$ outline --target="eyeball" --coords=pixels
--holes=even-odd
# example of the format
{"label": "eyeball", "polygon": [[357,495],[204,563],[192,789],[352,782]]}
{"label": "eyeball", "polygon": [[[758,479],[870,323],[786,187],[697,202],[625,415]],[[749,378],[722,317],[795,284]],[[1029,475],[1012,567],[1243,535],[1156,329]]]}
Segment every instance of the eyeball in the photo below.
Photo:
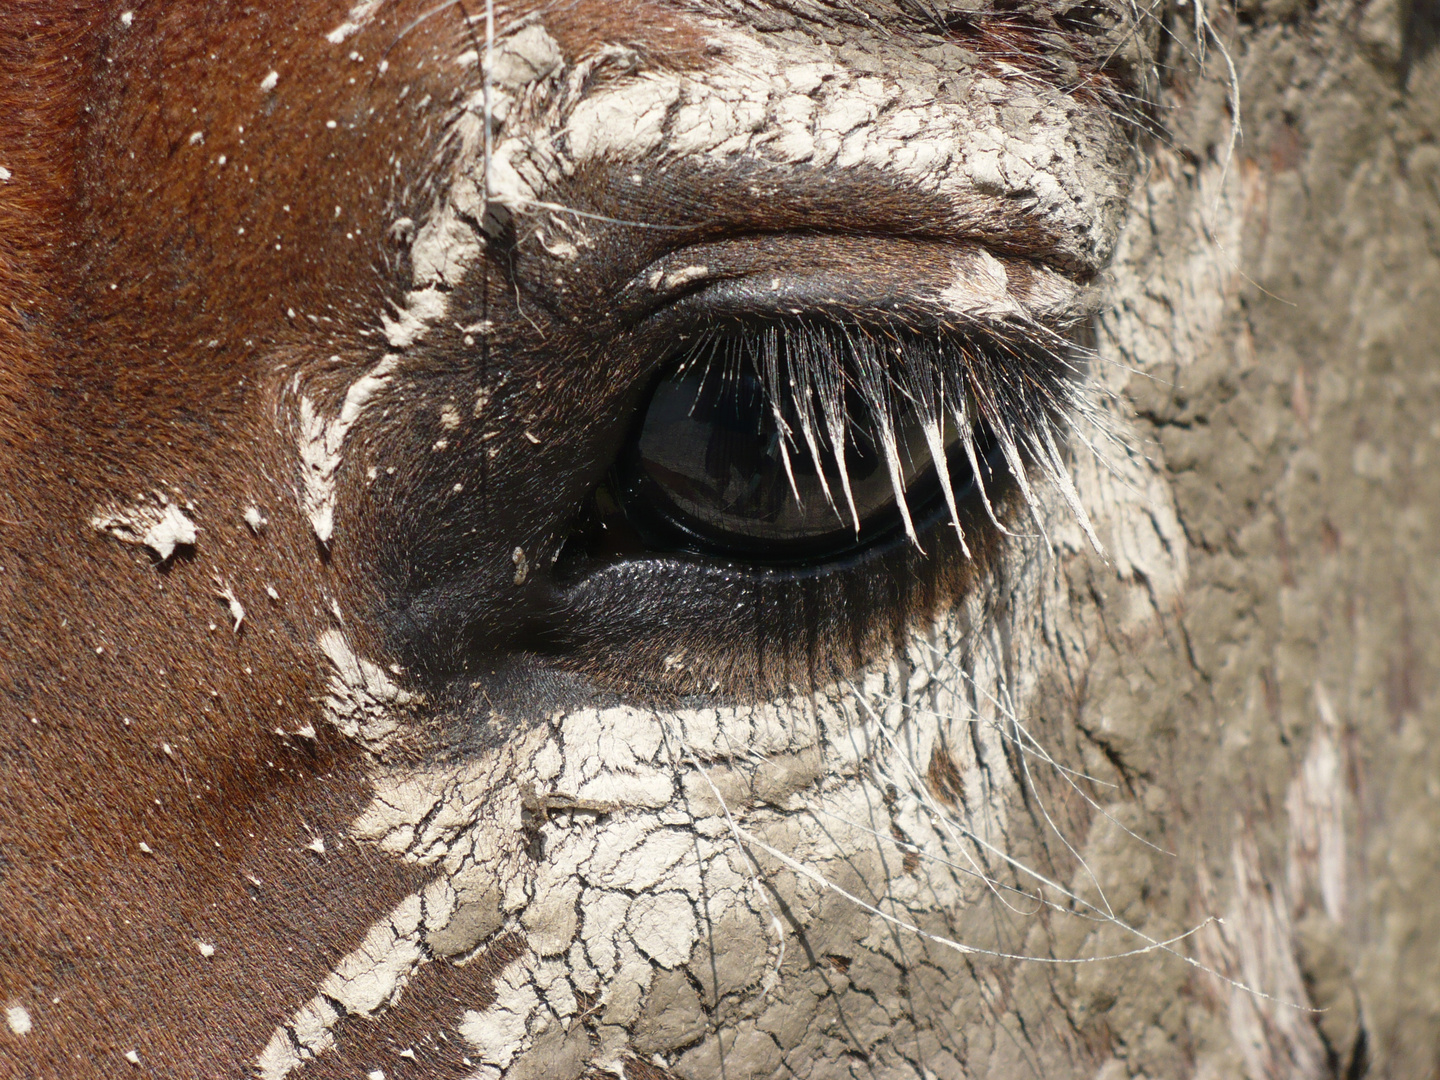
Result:
{"label": "eyeball", "polygon": [[[851,552],[901,528],[898,499],[902,494],[912,512],[924,510],[940,490],[920,411],[894,386],[888,395],[864,394],[844,354],[792,356],[779,336],[767,350],[741,332],[675,364],[654,386],[615,484],[624,513],[643,532],[704,553],[773,562],[822,559]],[[946,423],[945,450],[959,443],[958,433]]]}

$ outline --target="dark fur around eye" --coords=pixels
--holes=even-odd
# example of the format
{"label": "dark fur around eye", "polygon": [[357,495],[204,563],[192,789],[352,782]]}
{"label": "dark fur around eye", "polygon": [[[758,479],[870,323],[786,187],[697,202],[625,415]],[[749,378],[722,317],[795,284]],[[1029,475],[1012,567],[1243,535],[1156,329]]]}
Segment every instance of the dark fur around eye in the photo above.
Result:
{"label": "dark fur around eye", "polygon": [[[725,193],[695,211],[695,233],[584,223],[592,246],[560,266],[528,232],[498,239],[486,274],[450,295],[454,320],[425,341],[424,360],[408,359],[390,399],[401,404],[369,425],[346,453],[354,490],[342,503],[379,552],[375,614],[388,648],[462,729],[476,715],[544,714],[568,693],[763,695],[849,675],[995,573],[994,555],[1045,477],[1067,492],[1078,510],[1062,453],[1072,419],[1084,410],[1084,303],[1045,309],[1061,272],[1041,260],[939,234],[923,196],[896,195],[895,231],[876,182],[865,204],[870,233],[796,228],[756,233],[744,184],[695,189]],[[690,455],[666,456],[641,441],[658,393],[703,395],[730,410],[733,437],[708,446],[713,431],[690,427]],[[969,312],[948,293],[970,268],[1002,267],[1015,303]],[[827,219],[859,204],[831,205],[846,192],[787,174],[787,194]],[[744,446],[738,430],[750,421],[770,445]],[[635,212],[625,205],[600,206],[626,222]],[[1085,275],[1065,277],[1075,297],[1085,288]],[[1024,315],[1028,296],[1036,308],[1070,314]]]}
{"label": "dark fur around eye", "polygon": [[[1078,400],[1085,352],[1045,327],[1015,322],[983,326],[953,317],[899,315],[889,312],[727,315],[665,326],[651,341],[642,333],[626,344],[652,358],[626,394],[590,403],[610,421],[582,420],[588,408],[573,401],[569,431],[581,432],[552,456],[550,430],[532,446],[530,480],[505,497],[490,483],[488,508],[458,497],[436,502],[429,531],[404,537],[412,571],[387,619],[407,666],[425,671],[440,686],[480,686],[503,713],[544,685],[546,703],[555,701],[555,680],[640,696],[700,692],[750,696],[842,677],[896,642],[906,629],[966,594],[993,566],[993,555],[1030,486],[1022,471],[1066,475],[1058,447]],[[796,471],[827,479],[833,528],[787,541],[682,530],[633,501],[638,438],[658,385],[686,375],[712,395],[733,387],[745,371],[752,382],[756,423],[779,433],[789,461],[782,496],[793,497]],[[868,490],[870,515],[849,509],[861,477],[847,498],[833,447],[860,439],[878,457]],[[452,436],[462,464],[515,476],[480,437]],[[523,422],[523,406],[517,398],[508,411]]]}

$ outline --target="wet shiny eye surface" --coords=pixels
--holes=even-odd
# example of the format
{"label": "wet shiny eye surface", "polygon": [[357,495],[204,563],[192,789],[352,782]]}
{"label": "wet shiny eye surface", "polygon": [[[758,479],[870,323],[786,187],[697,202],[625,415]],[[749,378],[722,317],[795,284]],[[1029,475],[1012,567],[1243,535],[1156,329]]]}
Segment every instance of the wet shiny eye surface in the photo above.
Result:
{"label": "wet shiny eye surface", "polygon": [[[939,492],[932,451],[921,415],[890,372],[880,371],[867,395],[863,375],[846,359],[855,350],[840,346],[814,327],[772,328],[705,334],[654,387],[633,440],[617,471],[615,490],[624,513],[643,533],[700,551],[772,561],[819,559],[853,550],[902,527],[899,498],[914,512],[927,508]],[[941,445],[949,451],[959,440],[949,420],[942,424]]]}
{"label": "wet shiny eye surface", "polygon": [[936,337],[817,322],[717,327],[696,334],[680,348],[646,396],[628,443],[596,500],[600,516],[630,532],[632,545],[655,550],[681,551],[763,565],[818,565],[902,535],[918,543],[917,531],[995,483],[1004,466],[986,424],[970,399],[963,374],[941,365]]}
{"label": "wet shiny eye surface", "polygon": [[610,462],[570,523],[553,564],[554,598],[532,621],[526,648],[609,684],[632,685],[637,655],[657,685],[686,692],[722,689],[747,695],[837,676],[894,644],[914,620],[931,616],[981,581],[999,548],[1006,516],[1023,506],[1022,466],[1035,461],[1047,476],[1061,467],[1054,435],[1075,369],[1039,328],[995,326],[921,312],[901,318],[872,306],[867,310],[827,310],[749,318],[698,318],[653,339],[654,372],[628,403]]}

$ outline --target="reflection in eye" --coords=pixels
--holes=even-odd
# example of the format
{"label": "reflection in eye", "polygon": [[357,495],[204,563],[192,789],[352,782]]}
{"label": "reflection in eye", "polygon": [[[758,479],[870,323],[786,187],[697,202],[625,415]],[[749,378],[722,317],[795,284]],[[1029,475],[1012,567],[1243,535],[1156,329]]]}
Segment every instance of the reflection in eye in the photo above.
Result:
{"label": "reflection in eye", "polygon": [[807,322],[711,330],[689,347],[654,389],[629,455],[622,461],[616,489],[626,516],[646,534],[668,534],[676,544],[718,554],[780,559],[815,559],[846,552],[901,529],[915,539],[915,520],[971,495],[977,467],[992,486],[998,463],[985,425],[977,423],[962,377],[951,370],[949,387],[937,337]]}
{"label": "reflection in eye", "polygon": [[[808,542],[819,550],[845,546],[894,508],[895,494],[874,421],[854,391],[846,395],[842,469],[840,453],[824,431],[813,432],[816,454],[793,445],[795,433],[805,430],[791,379],[791,392],[773,401],[751,358],[742,355],[725,364],[689,364],[662,380],[655,390],[638,435],[637,458],[645,495],[666,503],[674,524],[687,531],[742,547],[753,543],[780,544]],[[897,423],[896,446],[903,486],[906,491],[933,463],[916,413],[906,410]]]}

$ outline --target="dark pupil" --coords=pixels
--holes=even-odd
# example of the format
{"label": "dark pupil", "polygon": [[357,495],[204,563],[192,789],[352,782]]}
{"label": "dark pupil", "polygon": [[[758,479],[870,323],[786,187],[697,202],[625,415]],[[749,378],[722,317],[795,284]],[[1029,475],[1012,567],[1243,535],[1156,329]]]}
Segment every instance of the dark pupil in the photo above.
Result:
{"label": "dark pupil", "polygon": [[[839,459],[827,433],[821,404],[811,399],[809,423],[819,460],[804,437],[798,391],[783,362],[776,369],[769,389],[749,357],[732,355],[722,360],[692,364],[662,380],[655,390],[639,432],[627,502],[646,501],[645,513],[659,513],[672,527],[700,542],[742,552],[804,553],[853,547],[859,538],[843,488]],[[853,389],[843,389],[844,461],[861,536],[894,523],[896,495],[875,418]],[[916,412],[897,403],[892,424],[902,484],[907,487],[931,471],[932,462]]]}

